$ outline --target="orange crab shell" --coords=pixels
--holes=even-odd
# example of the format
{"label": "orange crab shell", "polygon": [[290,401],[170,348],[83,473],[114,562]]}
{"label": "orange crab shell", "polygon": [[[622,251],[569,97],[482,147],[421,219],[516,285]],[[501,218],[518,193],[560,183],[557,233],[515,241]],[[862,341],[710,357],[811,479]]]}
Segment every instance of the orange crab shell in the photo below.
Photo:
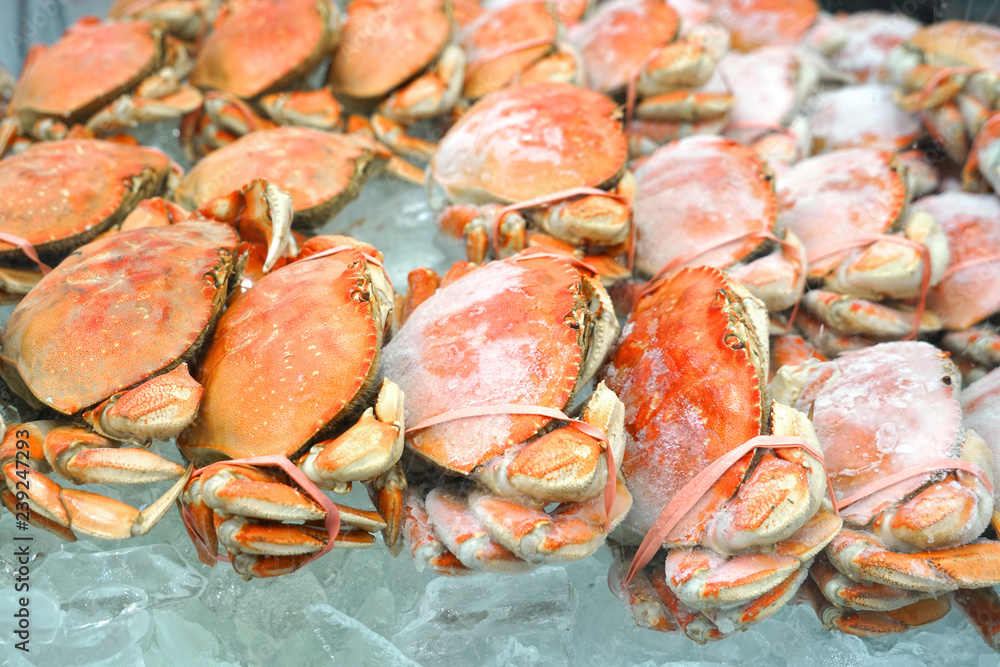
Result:
{"label": "orange crab shell", "polygon": [[360,100],[374,100],[384,96],[413,78],[431,64],[448,42],[452,30],[449,4],[440,0],[357,0],[350,3],[347,10],[347,19],[339,47],[334,54],[329,73],[329,82],[336,93]]}
{"label": "orange crab shell", "polygon": [[945,21],[923,27],[915,32],[905,43],[909,47],[923,52],[928,64],[945,66],[966,65],[989,70],[995,72],[1000,72],[1000,28],[989,24],[960,21]]}
{"label": "orange crab shell", "polygon": [[618,120],[616,104],[602,94],[561,83],[540,83],[504,89],[486,96],[471,108],[448,132],[440,143],[430,164],[434,180],[445,189],[453,202],[473,204],[492,202],[512,203],[576,187],[595,187],[613,182],[622,173],[627,155],[627,142]]}
{"label": "orange crab shell", "polygon": [[[717,137],[697,136],[670,143],[656,151],[635,173],[638,186],[635,203],[635,220],[638,236],[636,264],[641,271],[653,274],[672,260],[686,253],[710,247],[718,239],[750,232],[769,232],[774,225],[776,213],[776,200],[770,174],[754,151],[735,142]],[[742,258],[760,245],[760,237],[732,243],[697,257],[694,263],[724,267]],[[699,174],[698,180],[691,180],[691,174]]]}
{"label": "orange crab shell", "polygon": [[[41,252],[69,250],[90,240],[125,216],[138,201],[158,191],[171,167],[171,159],[156,149],[88,139],[73,139],[36,144],[0,162],[0,231],[23,237]],[[0,257],[24,256],[20,248],[0,241]]]}
{"label": "orange crab shell", "polygon": [[[383,361],[386,374],[392,377],[406,393],[406,422],[412,425],[456,408],[510,404],[536,405],[563,410],[571,395],[582,365],[582,350],[570,316],[579,299],[580,275],[568,262],[557,258],[520,255],[510,259],[491,262],[447,285],[421,304],[385,348]],[[549,419],[527,415],[499,415],[466,418],[426,428],[407,436],[407,446],[446,469],[466,474],[484,462],[534,435]]]}
{"label": "orange crab shell", "polygon": [[203,158],[185,176],[175,191],[177,201],[191,208],[197,208],[213,198],[224,195],[255,179],[262,178],[278,186],[293,198],[296,224],[322,224],[357,194],[357,186],[379,150],[376,143],[361,135],[335,134],[307,128],[288,127],[253,132]]}
{"label": "orange crab shell", "polygon": [[40,281],[13,311],[2,333],[1,372],[8,384],[23,385],[41,402],[65,414],[74,414],[177,364],[202,337],[225,297],[226,280],[239,239],[230,227],[214,223],[187,222],[169,226],[137,229],[103,238],[79,249]]}
{"label": "orange crab shell", "polygon": [[676,12],[667,3],[660,0],[627,0],[603,4],[592,17],[572,32],[573,43],[579,48],[583,57],[590,87],[606,94],[612,94],[625,88],[629,78],[654,50],[674,40],[680,30],[680,20]]}
{"label": "orange crab shell", "polygon": [[374,371],[381,341],[371,300],[355,297],[365,278],[366,260],[359,250],[351,249],[323,258],[292,263],[262,278],[223,313],[196,378],[205,388],[199,412],[191,426],[177,438],[184,453],[202,465],[214,460],[272,454],[293,455],[356,398]]}
{"label": "orange crab shell", "polygon": [[[833,151],[804,160],[792,166],[777,183],[778,205],[778,227],[790,228],[810,251],[877,234],[886,233],[898,218],[906,202],[906,189],[891,153],[859,148]],[[822,276],[839,263],[841,256],[834,256],[810,262],[809,276]]]}
{"label": "orange crab shell", "polygon": [[329,4],[327,0],[253,0],[227,5],[216,19],[215,28],[201,46],[189,79],[192,85],[227,92],[242,98],[250,98],[308,74],[328,52],[331,40],[329,32]]}
{"label": "orange crab shell", "polygon": [[[995,257],[1000,251],[1000,203],[994,195],[957,192],[948,192],[916,200],[913,205],[914,210],[927,212],[939,222],[947,235],[951,266],[957,266],[981,258]],[[946,328],[965,329],[982,320],[1000,309],[1000,257],[980,264],[973,264],[946,275],[928,294],[928,307],[939,317]]]}
{"label": "orange crab shell", "polygon": [[134,87],[158,66],[163,54],[163,36],[161,30],[144,21],[125,21],[105,24],[93,17],[86,17],[70,27],[59,41],[50,47],[37,52],[29,60],[10,101],[8,113],[19,113],[23,118],[37,116],[57,116],[69,125],[89,116],[120,95]]}
{"label": "orange crab shell", "polygon": [[819,12],[819,6],[816,0],[718,0],[715,4],[715,17],[731,31],[732,48],[742,51],[751,51],[763,46],[778,44],[793,45],[799,42],[817,19]]}
{"label": "orange crab shell", "polygon": [[[764,417],[761,388],[762,372],[750,360],[747,347],[728,344],[734,329],[722,307],[730,286],[721,270],[705,267],[684,269],[666,278],[637,304],[605,372],[605,382],[625,402],[626,446],[622,467],[635,503],[626,521],[645,534],[659,513],[697,473],[719,457],[761,433]],[[678,346],[678,340],[690,341]]]}

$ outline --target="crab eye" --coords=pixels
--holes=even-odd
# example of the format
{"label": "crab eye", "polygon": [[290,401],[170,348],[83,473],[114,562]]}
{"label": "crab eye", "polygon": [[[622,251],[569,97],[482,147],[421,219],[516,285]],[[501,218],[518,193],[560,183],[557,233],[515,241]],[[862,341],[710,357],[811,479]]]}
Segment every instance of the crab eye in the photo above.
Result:
{"label": "crab eye", "polygon": [[950,376],[945,376],[941,379],[944,384],[949,386],[952,385],[952,380]]}

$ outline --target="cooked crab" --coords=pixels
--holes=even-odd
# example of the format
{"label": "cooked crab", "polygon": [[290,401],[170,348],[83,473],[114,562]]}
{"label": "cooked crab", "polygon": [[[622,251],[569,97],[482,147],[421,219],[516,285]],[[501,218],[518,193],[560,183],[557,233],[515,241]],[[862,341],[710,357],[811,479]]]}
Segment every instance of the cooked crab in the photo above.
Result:
{"label": "cooked crab", "polygon": [[[395,378],[407,396],[407,449],[414,456],[406,468],[410,490],[406,500],[405,535],[418,566],[449,574],[471,570],[520,571],[542,563],[586,558],[604,542],[608,529],[621,521],[632,500],[617,473],[623,445],[622,404],[603,384],[591,394],[579,422],[565,423],[568,412],[582,396],[614,341],[618,325],[606,293],[590,271],[559,255],[526,252],[472,269],[466,267],[450,272],[441,288],[417,305],[411,303],[409,318],[386,347],[383,359],[385,372]],[[413,289],[427,274],[411,273],[411,294],[423,299],[429,291]],[[608,478],[619,481],[611,497]]]}

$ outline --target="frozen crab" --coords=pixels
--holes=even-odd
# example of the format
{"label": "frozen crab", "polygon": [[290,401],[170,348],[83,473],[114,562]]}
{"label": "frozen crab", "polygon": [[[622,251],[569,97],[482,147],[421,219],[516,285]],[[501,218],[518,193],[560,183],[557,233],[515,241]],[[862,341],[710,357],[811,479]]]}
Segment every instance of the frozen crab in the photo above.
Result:
{"label": "frozen crab", "polygon": [[451,42],[453,35],[451,4],[448,0],[358,0],[348,5],[346,23],[340,45],[334,53],[328,79],[334,93],[350,107],[368,113],[372,111],[371,126],[376,137],[400,155],[426,162],[433,151],[433,143],[406,134],[407,127],[423,119],[429,119],[449,112],[457,103],[461,93],[465,68],[465,55],[461,48]]}
{"label": "frozen crab", "polygon": [[[213,565],[220,545],[229,553],[234,569],[247,579],[288,573],[302,566],[332,540],[340,547],[367,546],[373,542],[372,532],[386,529],[386,543],[396,543],[401,506],[401,473],[394,467],[403,450],[403,393],[389,380],[378,382],[378,359],[391,318],[393,293],[375,248],[344,237],[316,237],[305,245],[298,259],[263,277],[233,303],[220,318],[195,376],[205,389],[196,418],[176,440],[183,453],[200,467],[219,462],[187,484],[182,503],[193,518],[189,527],[203,561]],[[341,530],[333,537],[311,522],[326,520],[327,510],[289,484],[285,477],[239,459],[273,455],[290,457],[316,486],[347,494],[353,482],[367,482],[380,513],[337,505]]]}
{"label": "frozen crab", "polygon": [[[174,167],[169,158],[158,150],[92,139],[68,139],[32,145],[23,151],[0,160],[0,232],[23,239],[44,260],[52,264],[106,230],[120,223],[143,198],[155,195],[164,187]],[[5,241],[0,244],[0,285],[5,294],[15,298],[28,292],[42,276],[24,263],[28,260],[24,247]]]}
{"label": "frozen crab", "polygon": [[[592,392],[580,419],[590,425],[566,424],[558,411],[569,410],[588,393],[588,385],[614,341],[618,325],[606,293],[592,273],[560,255],[526,252],[476,268],[453,269],[439,289],[419,304],[411,303],[409,318],[386,347],[383,358],[385,372],[395,378],[407,395],[408,492],[404,520],[405,538],[419,567],[452,574],[473,570],[517,572],[545,563],[583,558],[594,552],[629,509],[631,499],[618,473],[623,444],[621,401],[601,384]],[[433,291],[415,289],[429,277],[425,270],[411,273],[411,302]],[[463,411],[443,423],[432,421],[458,407]],[[613,499],[609,494],[608,475],[617,480]]]}
{"label": "frozen crab", "polygon": [[[809,562],[835,536],[841,525],[825,497],[828,482],[807,415],[766,399],[765,385],[768,365],[767,318],[762,304],[716,268],[685,268],[652,287],[635,308],[604,374],[605,381],[625,402],[626,451],[622,469],[635,501],[621,535],[627,542],[646,534],[651,553],[659,549],[648,567],[628,583],[623,575],[627,560],[617,561],[608,580],[641,625],[660,616],[683,628],[687,635],[699,641],[716,638],[768,616],[787,602],[805,578]],[[738,457],[706,485],[693,490],[688,484],[707,468],[736,449]],[[801,438],[812,450],[797,446],[770,449],[766,441],[755,447],[750,441],[763,434]],[[677,523],[650,533],[667,507]]]}
{"label": "frozen crab", "polygon": [[701,136],[683,139],[660,148],[636,170],[637,187],[635,201],[636,248],[635,269],[648,276],[684,266],[707,265],[726,269],[773,311],[788,309],[801,298],[805,283],[804,250],[794,234],[786,233],[787,244],[771,253],[775,243],[771,239],[777,211],[772,175],[753,151],[735,142],[717,137]]}
{"label": "frozen crab", "polygon": [[626,169],[627,147],[615,104],[601,94],[562,83],[547,82],[502,89],[478,101],[444,136],[431,160],[429,178],[452,206],[441,215],[441,227],[458,237],[465,235],[470,262],[480,263],[486,257],[492,240],[494,254],[503,257],[539,240],[533,229],[573,247],[594,247],[613,256],[630,237],[633,178]]}
{"label": "frozen crab", "polygon": [[[900,338],[912,331],[917,313],[901,303],[883,300],[923,298],[926,286],[939,283],[948,261],[948,241],[939,223],[925,211],[909,210],[907,188],[893,154],[860,148],[828,152],[797,163],[778,179],[778,229],[791,229],[806,246],[810,281],[823,287],[806,292],[802,304],[809,313],[843,334],[863,334],[877,339]],[[931,313],[923,313],[919,323],[921,331],[935,331],[941,324]]]}
{"label": "frozen crab", "polygon": [[339,10],[331,0],[229,0],[219,9],[212,32],[201,42],[190,76],[191,84],[208,91],[201,111],[185,118],[182,128],[182,139],[190,154],[200,154],[215,149],[250,131],[271,128],[274,124],[307,126],[322,129],[335,129],[341,125],[341,109],[329,89],[305,90],[302,81],[331,53],[338,42],[341,27]]}
{"label": "frozen crab", "polygon": [[[62,488],[44,475],[51,469],[73,482],[140,483],[184,476],[184,469],[140,448],[119,448],[123,442],[143,445],[175,436],[194,418],[203,389],[187,371],[242,273],[241,240],[233,226],[258,229],[261,235],[271,234],[272,263],[288,246],[291,209],[286,194],[258,181],[245,190],[216,201],[195,220],[167,226],[134,229],[106,236],[78,249],[41,280],[15,308],[1,334],[0,374],[13,391],[31,404],[54,412],[53,420],[11,426],[4,447],[3,472],[8,488],[13,492],[21,474],[29,475],[31,517],[42,527],[71,540],[78,534],[114,539],[145,533],[157,522],[183,488],[184,477],[152,505],[141,512],[104,496]],[[27,441],[32,470],[22,470],[16,440]],[[73,417],[88,426],[71,423]]]}
{"label": "frozen crab", "polygon": [[176,118],[197,108],[203,99],[195,88],[182,83],[191,66],[187,50],[158,27],[144,21],[127,21],[104,23],[94,17],[85,17],[70,27],[58,42],[51,46],[36,45],[31,48],[6,111],[7,117],[0,126],[0,155],[18,134],[46,140],[64,138],[70,125],[84,124],[87,132],[106,134],[138,123]]}
{"label": "frozen crab", "polygon": [[730,31],[733,49],[750,52],[763,47],[778,45],[795,46],[804,39],[819,17],[819,4],[814,0],[719,0],[713,3],[715,18]]}
{"label": "frozen crab", "polygon": [[253,132],[203,158],[180,180],[173,197],[184,206],[196,208],[204,203],[254,179],[263,178],[291,195],[295,212],[294,222],[299,226],[317,226],[327,221],[356,196],[371,173],[381,168],[386,162],[386,150],[362,134],[337,134],[309,128],[286,127]]}
{"label": "frozen crab", "polygon": [[[901,630],[939,617],[948,600],[925,601],[960,588],[990,587],[1000,582],[1000,543],[980,539],[993,514],[992,455],[978,434],[965,426],[959,400],[960,375],[947,354],[924,342],[893,342],[847,353],[831,361],[809,360],[798,366],[780,369],[773,389],[776,397],[811,413],[845,526],[825,550],[826,561],[818,561],[811,575],[828,603],[814,601],[825,625],[860,634],[879,634]],[[911,615],[910,622],[891,612],[906,608]]]}

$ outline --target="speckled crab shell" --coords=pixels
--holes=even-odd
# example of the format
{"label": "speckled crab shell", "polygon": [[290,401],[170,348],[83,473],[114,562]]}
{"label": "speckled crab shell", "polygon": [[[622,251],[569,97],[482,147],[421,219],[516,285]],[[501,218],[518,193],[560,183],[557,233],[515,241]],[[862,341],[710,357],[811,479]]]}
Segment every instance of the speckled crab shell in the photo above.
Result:
{"label": "speckled crab shell", "polygon": [[70,27],[59,41],[33,58],[19,80],[7,114],[18,114],[26,126],[38,118],[57,117],[67,125],[78,122],[92,115],[115,98],[133,88],[160,65],[165,50],[162,30],[144,21],[128,21],[105,23],[93,18],[85,18]]}
{"label": "speckled crab shell", "polygon": [[[790,228],[809,250],[852,241],[861,237],[888,232],[899,219],[907,198],[906,188],[892,154],[868,149],[844,149],[809,158],[792,166],[776,184],[778,199],[778,228]],[[840,261],[842,257],[834,256],[809,263],[809,276],[823,276]]]}
{"label": "speckled crab shell", "polygon": [[[487,264],[442,288],[420,305],[386,347],[383,358],[384,369],[406,393],[406,422],[412,425],[456,408],[508,404],[524,404],[563,409],[574,393],[583,364],[586,342],[580,338],[588,329],[585,317],[588,302],[582,297],[579,272],[567,261],[550,257],[519,256]],[[407,447],[441,467],[464,474],[535,434],[550,419],[527,415],[496,415],[464,418],[423,429],[407,437]]]}
{"label": "speckled crab shell", "polygon": [[[24,238],[43,254],[63,253],[84,244],[126,216],[139,201],[158,192],[171,167],[171,159],[156,149],[88,139],[71,139],[37,144],[0,161],[0,231]],[[0,242],[0,259],[24,257],[23,250],[5,242]]]}
{"label": "speckled crab shell", "polygon": [[175,200],[190,208],[197,208],[213,198],[223,195],[255,179],[266,179],[291,195],[295,211],[294,223],[298,226],[311,226],[324,223],[355,197],[364,181],[377,164],[378,146],[366,136],[335,134],[307,128],[288,127],[254,132],[204,157],[184,176],[174,193]]}
{"label": "speckled crab shell", "polygon": [[239,237],[229,226],[214,223],[188,222],[164,227],[136,229],[100,239],[76,251],[51,272],[15,308],[2,332],[1,374],[6,382],[26,399],[33,398],[64,414],[74,414],[146,379],[172,369],[195,352],[226,297],[226,287]]}
{"label": "speckled crab shell", "polygon": [[192,425],[177,438],[179,447],[201,465],[215,460],[272,454],[292,455],[359,399],[375,373],[383,335],[373,300],[359,296],[368,283],[366,258],[355,248],[322,258],[295,262],[265,276],[224,312],[195,378],[205,387],[199,412]]}
{"label": "speckled crab shell", "polygon": [[[947,235],[952,267],[984,257],[995,256],[1000,250],[1000,203],[994,195],[956,192],[948,192],[916,200],[912,209],[930,213],[941,225]],[[1000,309],[1000,260],[968,266],[948,275],[929,292],[928,307],[940,317],[944,326],[953,329],[964,329],[984,319]]]}
{"label": "speckled crab shell", "polygon": [[[641,534],[647,532],[660,512],[695,475],[719,457],[761,433],[767,419],[762,388],[768,353],[754,334],[739,323],[744,306],[721,270],[704,267],[683,269],[662,281],[656,289],[638,302],[605,371],[605,382],[625,402],[626,449],[622,467],[635,503],[625,522]],[[670,539],[684,543],[693,537],[698,528],[687,521],[670,533]],[[688,340],[688,344],[676,345],[677,340]]]}
{"label": "speckled crab shell", "polygon": [[328,0],[253,0],[232,3],[223,9],[213,30],[201,45],[189,79],[192,85],[227,92],[242,98],[251,98],[309,74],[329,52],[336,39],[330,28],[330,4]]}
{"label": "speckled crab shell", "polygon": [[561,83],[540,83],[504,89],[486,96],[476,104],[449,130],[440,143],[430,165],[433,180],[444,189],[452,202],[471,204],[494,202],[511,203],[577,187],[613,184],[622,174],[627,156],[627,144],[614,102],[601,94]]}
{"label": "speckled crab shell", "polygon": [[605,94],[613,94],[623,91],[628,83],[628,77],[642,65],[644,61],[655,49],[671,42],[677,37],[680,27],[680,20],[676,12],[667,3],[660,0],[619,0],[602,4],[593,16],[572,32],[571,38],[582,54],[590,87]]}
{"label": "speckled crab shell", "polygon": [[416,76],[434,62],[450,39],[452,30],[450,3],[440,0],[357,0],[348,5],[346,24],[343,31],[339,48],[335,51],[329,73],[329,81],[335,93],[357,100],[378,100]]}
{"label": "speckled crab shell", "polygon": [[[696,136],[668,144],[658,150],[636,170],[637,189],[634,218],[637,229],[636,268],[652,275],[672,260],[686,253],[711,246],[714,240],[744,233],[770,231],[775,224],[776,202],[771,176],[754,151],[735,142],[717,137]],[[697,264],[725,267],[743,258],[761,244],[761,239],[747,239],[737,243],[729,244],[698,257]]]}

